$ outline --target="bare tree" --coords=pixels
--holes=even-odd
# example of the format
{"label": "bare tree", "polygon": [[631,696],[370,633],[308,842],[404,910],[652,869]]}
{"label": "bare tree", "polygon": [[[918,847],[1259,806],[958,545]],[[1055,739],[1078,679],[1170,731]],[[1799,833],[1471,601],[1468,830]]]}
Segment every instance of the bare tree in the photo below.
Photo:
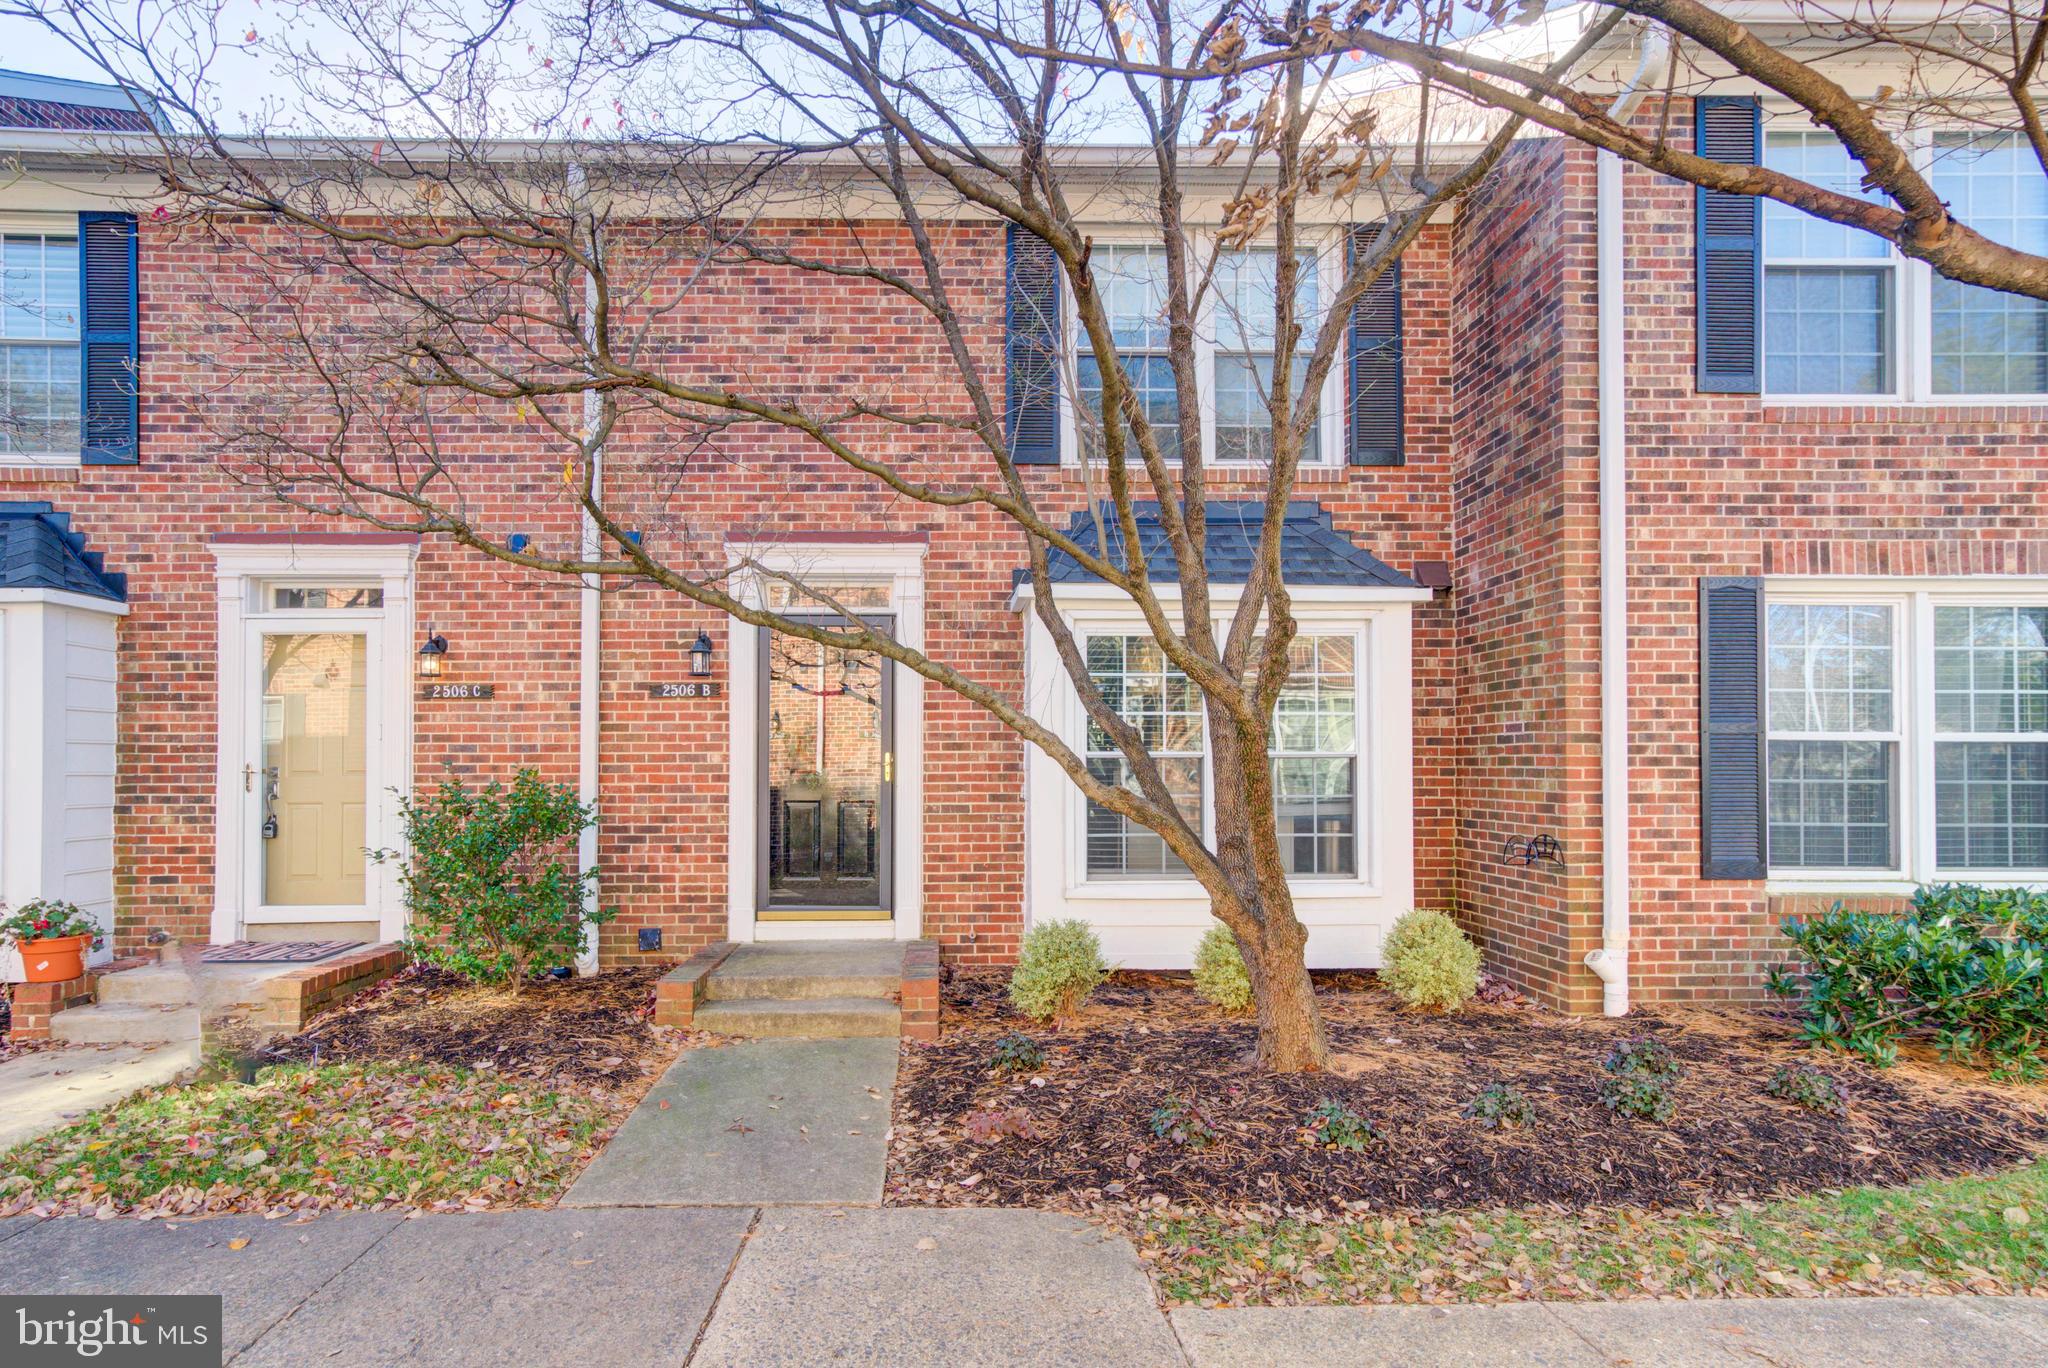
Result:
{"label": "bare tree", "polygon": [[[1836,137],[1861,169],[1861,186],[1819,184],[1766,167],[1716,160],[1674,137],[1668,101],[1634,122],[1618,121],[1609,110],[1615,92],[1612,71],[1594,64],[1557,76],[1495,44],[1432,40],[1349,22],[1343,42],[1413,72],[1445,96],[1498,110],[1707,189],[1770,198],[1825,220],[1871,232],[1953,280],[2048,301],[2048,257],[2037,243],[1997,241],[1956,216],[1939,192],[1918,136],[1930,126],[1967,131],[1976,147],[2007,138],[2025,150],[2033,166],[2048,174],[2048,135],[2039,106],[2048,95],[2048,7],[2035,0],[1787,0],[1783,7],[1711,5],[1698,0],[1593,0],[1597,10],[1628,15],[1668,45],[1668,60],[1652,76],[1654,94],[1684,98],[1710,87],[1754,90],[1787,102]],[[1527,23],[1558,7],[1539,0],[1519,7],[1515,22]]]}
{"label": "bare tree", "polygon": [[[203,236],[233,254],[202,334],[183,340],[211,377],[189,406],[219,439],[232,474],[298,510],[442,537],[537,573],[650,582],[748,624],[841,649],[876,652],[978,705],[1053,760],[1089,800],[1159,834],[1239,940],[1258,1001],[1259,1059],[1271,1070],[1320,1069],[1328,1057],[1276,828],[1269,739],[1296,627],[1279,551],[1283,516],[1353,304],[1413,241],[1431,215],[1476,184],[1507,150],[1522,120],[1513,116],[1482,142],[1433,147],[1426,113],[1407,108],[1402,146],[1379,134],[1374,110],[1325,98],[1346,48],[1328,11],[1225,4],[1189,13],[1163,0],[888,0],[610,0],[552,11],[314,0],[273,44],[296,97],[272,119],[291,139],[225,128],[208,81],[222,17],[207,7],[17,3],[154,98],[174,126],[117,154],[161,182],[163,231]],[[1031,714],[1013,681],[986,679],[874,630],[825,585],[743,556],[688,516],[688,480],[759,441],[796,445],[915,506],[997,515],[1022,535],[1036,611],[1093,726],[1123,762],[1109,775]],[[1049,516],[1010,452],[1002,355],[960,235],[990,221],[1014,226],[1055,260],[1091,372],[1080,475],[1098,512],[1092,538]],[[947,392],[914,397],[765,379],[676,341],[678,327],[730,273],[768,270],[893,301],[948,370]],[[1258,452],[1265,513],[1248,581],[1222,621],[1206,575],[1204,408],[1197,390],[1197,321],[1227,252],[1253,246],[1273,252],[1268,449]],[[1051,590],[1048,555],[1057,550],[1128,598],[1167,661],[1199,690],[1213,775],[1213,844],[1135,728],[1101,692]],[[596,533],[579,546],[517,543],[484,515],[457,436],[479,423],[544,434],[568,498]],[[1086,223],[1107,211],[1143,229],[1167,263],[1162,313],[1177,420],[1154,424],[1119,345]],[[1296,287],[1317,252],[1339,251],[1303,223],[1381,223],[1311,314]],[[1179,569],[1172,585],[1153,583],[1140,550],[1138,501],[1153,500]],[[626,431],[664,498],[625,497],[605,449]],[[744,574],[782,581],[795,608],[771,609],[736,588]],[[839,251],[785,231],[791,216],[835,228]],[[1451,19],[1448,5],[1405,26],[1415,40],[1433,42]],[[1617,14],[1550,67],[1555,80],[1605,36]],[[640,114],[632,136],[594,137],[629,105]],[[913,454],[936,443],[965,458],[937,464]],[[516,60],[518,15],[530,22],[528,57]],[[830,628],[797,610],[837,610]]]}

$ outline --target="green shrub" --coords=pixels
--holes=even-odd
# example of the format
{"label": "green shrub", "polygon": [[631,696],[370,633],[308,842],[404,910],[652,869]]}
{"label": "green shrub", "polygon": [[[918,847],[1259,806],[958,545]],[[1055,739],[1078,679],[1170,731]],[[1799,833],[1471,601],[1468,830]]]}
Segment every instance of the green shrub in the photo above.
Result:
{"label": "green shrub", "polygon": [[1829,1075],[1810,1065],[1781,1065],[1764,1086],[1765,1093],[1809,1110],[1841,1116],[1846,1116],[1846,1100],[1838,1083]]}
{"label": "green shrub", "polygon": [[2043,962],[2048,956],[2048,892],[1946,885],[1921,889],[1904,916],[1847,911],[1839,904],[1822,916],[1785,921],[1782,932],[1797,946],[1803,962],[1771,974],[1773,991],[1802,1001],[1804,1036],[1820,1046],[1859,1053],[1881,1066],[1894,1062],[1900,1040],[1922,1035],[1954,1062],[1989,1063],[1996,1078],[2031,1081],[2043,1074],[2042,1045],[2048,1037],[2048,984],[2044,984]]}
{"label": "green shrub", "polygon": [[1019,960],[1011,977],[1009,996],[1016,1009],[1034,1020],[1062,1023],[1073,1020],[1088,995],[1108,976],[1109,969],[1102,956],[1099,940],[1088,925],[1078,920],[1051,920],[1034,927],[1024,938]]}
{"label": "green shrub", "polygon": [[1313,1142],[1323,1147],[1343,1150],[1362,1151],[1379,1141],[1380,1137],[1369,1123],[1346,1105],[1333,1098],[1324,1098],[1308,1115],[1304,1122],[1304,1130]]}
{"label": "green shrub", "polygon": [[1429,1011],[1455,1011],[1471,998],[1478,986],[1480,952],[1448,915],[1438,911],[1416,910],[1398,918],[1385,941],[1380,979],[1408,1006]]}
{"label": "green shrub", "polygon": [[1035,1071],[1043,1066],[1046,1058],[1044,1049],[1037,1041],[1021,1033],[1011,1033],[998,1041],[989,1066],[996,1071],[1014,1073]]}
{"label": "green shrub", "polygon": [[1155,1137],[1185,1148],[1202,1149],[1214,1143],[1219,1135],[1211,1115],[1195,1101],[1178,1097],[1171,1097],[1153,1112],[1151,1128]]}
{"label": "green shrub", "polygon": [[547,783],[531,770],[522,770],[508,788],[494,781],[476,789],[450,777],[431,796],[400,798],[401,823],[407,849],[371,851],[377,862],[396,861],[410,919],[406,948],[415,957],[450,970],[473,982],[522,986],[538,972],[572,963],[579,947],[583,924],[610,921],[611,910],[582,910],[597,873],[576,868],[577,835],[595,820],[592,812],[578,803],[572,786]]}
{"label": "green shrub", "polygon": [[1199,944],[1194,961],[1193,978],[1197,992],[1205,999],[1226,1011],[1236,1013],[1244,1012],[1252,1006],[1253,996],[1251,985],[1235,935],[1219,921],[1211,926]]}
{"label": "green shrub", "polygon": [[1608,1076],[1601,1083],[1600,1100],[1613,1111],[1657,1122],[1668,1121],[1675,1113],[1677,1103],[1675,1085],[1684,1070],[1666,1044],[1647,1035],[1617,1042],[1602,1064]]}
{"label": "green shrub", "polygon": [[1532,1123],[1536,1117],[1534,1107],[1525,1095],[1508,1083],[1496,1082],[1484,1087],[1464,1110],[1464,1114],[1488,1129],[1511,1129]]}

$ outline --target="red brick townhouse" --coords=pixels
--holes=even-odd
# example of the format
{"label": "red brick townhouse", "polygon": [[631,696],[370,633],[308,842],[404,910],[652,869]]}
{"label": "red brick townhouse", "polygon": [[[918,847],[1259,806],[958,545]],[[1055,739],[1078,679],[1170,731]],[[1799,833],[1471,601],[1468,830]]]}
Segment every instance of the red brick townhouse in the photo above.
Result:
{"label": "red brick townhouse", "polygon": [[[1889,901],[1930,880],[2037,881],[2048,866],[2048,309],[1942,281],[1874,239],[1602,162],[1575,143],[1529,137],[1494,178],[1427,229],[1364,316],[1398,343],[1398,384],[1363,388],[1334,372],[1285,547],[1305,625],[1277,761],[1312,961],[1371,966],[1388,923],[1411,906],[1454,907],[1496,970],[1545,1000],[1576,1009],[1757,991],[1784,913],[1840,897]],[[825,658],[642,586],[597,593],[428,541],[297,515],[228,479],[193,405],[224,383],[200,347],[215,308],[278,237],[265,223],[159,224],[73,133],[22,127],[0,138],[32,172],[0,190],[9,408],[40,417],[0,436],[4,562],[4,896],[69,895],[109,920],[124,950],[150,937],[391,939],[404,925],[390,870],[362,857],[393,833],[392,790],[530,766],[596,799],[607,963],[731,938],[930,937],[956,964],[1002,965],[1036,920],[1084,917],[1126,966],[1185,966],[1206,908],[1153,838],[1089,807],[1051,766],[976,708],[874,658]],[[1081,716],[1015,586],[1024,547],[996,516],[911,505],[785,438],[735,433],[722,460],[673,469],[652,426],[619,431],[605,451],[611,500],[654,530],[682,519],[785,561],[929,651],[1007,689],[1082,745]],[[919,393],[950,383],[942,346],[899,301],[851,276],[827,293],[757,265],[712,278],[675,312],[675,344],[773,385]],[[1191,794],[1202,789],[1202,726],[1130,611],[1083,576],[1061,573],[1055,589],[1101,677],[1158,736]],[[1974,227],[2028,248],[2048,248],[2048,185],[2012,142],[1933,126],[1923,136],[1939,184]],[[473,498],[504,533],[573,542],[579,521],[539,435],[513,426],[464,434]],[[1257,337],[1217,338],[1203,356],[1216,407],[1212,578],[1227,601],[1243,548],[1227,534],[1258,497],[1256,424],[1232,422]],[[1810,177],[1856,179],[1833,141],[1734,88],[1673,110],[1675,127]],[[960,221],[938,231],[995,350],[1019,279],[1002,228]],[[1137,358],[1156,340],[1157,247],[1101,223],[1095,261]],[[1024,454],[1034,494],[1067,515],[1085,509],[1069,393]],[[900,223],[787,219],[776,227],[811,254],[910,259]],[[982,476],[972,444],[921,436],[923,473]],[[1268,275],[1255,251],[1227,263],[1231,290],[1252,304]],[[139,358],[136,401],[104,385]],[[1316,226],[1335,263],[1349,223]],[[431,640],[443,670],[423,683],[416,663]]]}

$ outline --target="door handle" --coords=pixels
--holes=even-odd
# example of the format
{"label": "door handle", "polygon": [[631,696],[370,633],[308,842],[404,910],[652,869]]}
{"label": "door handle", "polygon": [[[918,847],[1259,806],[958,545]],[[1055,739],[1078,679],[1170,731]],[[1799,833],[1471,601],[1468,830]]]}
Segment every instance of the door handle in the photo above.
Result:
{"label": "door handle", "polygon": [[893,782],[894,757],[892,752],[885,752],[883,758],[883,783]]}

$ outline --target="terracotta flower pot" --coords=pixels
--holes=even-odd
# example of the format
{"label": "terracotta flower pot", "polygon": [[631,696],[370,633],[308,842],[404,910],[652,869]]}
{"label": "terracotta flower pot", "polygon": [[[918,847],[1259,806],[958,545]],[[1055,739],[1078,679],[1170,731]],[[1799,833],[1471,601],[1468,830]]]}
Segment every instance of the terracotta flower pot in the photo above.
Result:
{"label": "terracotta flower pot", "polygon": [[22,941],[18,943],[26,982],[35,983],[63,982],[79,977],[84,971],[84,955],[94,939],[90,934],[67,937]]}

